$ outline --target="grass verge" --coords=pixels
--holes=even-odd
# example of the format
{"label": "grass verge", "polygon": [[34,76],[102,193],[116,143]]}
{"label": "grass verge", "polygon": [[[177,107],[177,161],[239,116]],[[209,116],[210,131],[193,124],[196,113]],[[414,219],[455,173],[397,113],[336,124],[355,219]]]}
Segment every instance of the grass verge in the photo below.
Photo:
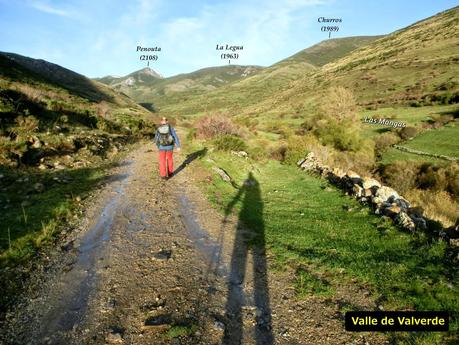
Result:
{"label": "grass verge", "polygon": [[[344,283],[357,284],[369,289],[385,310],[447,310],[453,312],[449,334],[427,333],[410,334],[402,333],[391,335],[400,344],[443,344],[454,338],[459,325],[459,295],[457,262],[446,242],[432,239],[424,234],[411,235],[403,232],[381,218],[371,214],[369,210],[319,178],[300,171],[295,167],[272,161],[262,163],[244,159],[220,152],[211,152],[207,158],[199,161],[199,167],[212,177],[203,179],[201,185],[212,202],[222,210],[230,204],[238,190],[211,171],[213,166],[221,167],[232,177],[236,185],[241,186],[251,171],[260,186],[261,198],[258,205],[243,205],[239,200],[235,205],[235,212],[252,208],[257,212],[262,209],[266,245],[274,255],[279,266],[287,265],[299,267],[293,284],[300,298],[308,295],[333,296],[334,287]],[[327,278],[326,282],[320,279],[325,271]],[[258,227],[259,223],[246,225]],[[250,217],[244,218],[250,223]]]}

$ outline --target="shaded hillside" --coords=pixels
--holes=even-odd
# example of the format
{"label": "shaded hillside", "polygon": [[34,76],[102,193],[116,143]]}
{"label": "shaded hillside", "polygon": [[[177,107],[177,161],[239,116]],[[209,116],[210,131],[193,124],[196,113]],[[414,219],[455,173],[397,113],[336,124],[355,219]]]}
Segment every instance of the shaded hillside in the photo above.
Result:
{"label": "shaded hillside", "polygon": [[[0,53],[0,163],[8,165],[37,165],[46,163],[46,157],[57,157],[77,152],[84,144],[76,144],[81,133],[86,132],[96,135],[109,134],[130,136],[141,132],[149,126],[150,113],[127,97],[120,94],[108,87],[62,67],[42,60],[37,60],[10,53]],[[66,145],[67,149],[60,151],[61,144],[64,134],[70,137],[71,144]],[[49,144],[55,141],[56,147]],[[49,145],[43,145],[47,141]]]}

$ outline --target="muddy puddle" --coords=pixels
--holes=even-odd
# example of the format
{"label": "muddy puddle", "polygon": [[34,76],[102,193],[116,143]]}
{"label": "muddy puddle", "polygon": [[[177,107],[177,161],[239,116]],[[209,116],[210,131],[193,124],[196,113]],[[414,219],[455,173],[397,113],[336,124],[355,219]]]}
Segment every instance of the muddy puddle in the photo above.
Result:
{"label": "muddy puddle", "polygon": [[[127,161],[123,163],[127,170],[125,174],[116,176],[112,181],[110,178],[108,182],[117,182],[118,184],[114,189],[113,196],[106,205],[95,223],[85,234],[81,239],[76,251],[78,252],[76,260],[69,271],[65,273],[56,285],[56,291],[53,291],[53,295],[58,297],[50,299],[48,309],[42,320],[41,327],[40,338],[52,338],[56,339],[56,334],[69,331],[76,328],[83,318],[85,314],[90,296],[95,284],[97,276],[96,271],[97,263],[104,260],[104,246],[110,238],[110,230],[113,224],[114,218],[132,174],[130,166],[133,161]],[[57,339],[55,345],[60,343]]]}

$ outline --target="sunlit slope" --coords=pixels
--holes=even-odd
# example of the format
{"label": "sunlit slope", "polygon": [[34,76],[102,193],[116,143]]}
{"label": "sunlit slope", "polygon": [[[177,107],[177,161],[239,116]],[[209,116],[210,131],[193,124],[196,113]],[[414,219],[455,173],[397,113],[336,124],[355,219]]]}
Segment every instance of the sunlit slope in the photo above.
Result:
{"label": "sunlit slope", "polygon": [[256,66],[250,66],[228,65],[226,66],[212,67],[206,68],[190,73],[181,74],[168,78],[164,78],[152,70],[147,68],[130,74],[124,77],[105,77],[97,80],[105,83],[113,88],[126,94],[141,103],[151,103],[155,109],[165,104],[168,104],[209,92],[227,84],[254,75],[263,68]]}
{"label": "sunlit slope", "polygon": [[[338,51],[345,52],[347,48],[342,48],[340,44],[349,47],[351,41],[344,39],[323,42],[318,46],[306,50],[263,70],[254,76],[228,85],[198,97],[180,99],[176,102],[162,105],[161,111],[181,115],[197,114],[207,111],[227,110],[234,115],[240,114],[261,115],[270,114],[275,115],[308,114],[314,111],[317,100],[324,98],[329,87],[341,85],[353,91],[360,105],[370,108],[392,105],[418,105],[439,102],[443,98],[454,98],[458,91],[459,59],[458,47],[459,41],[459,11],[457,7],[426,19],[386,36],[372,40],[364,40],[362,45],[333,61],[329,61],[334,56],[339,56]],[[322,51],[325,56],[321,60],[318,52]],[[323,49],[329,45],[334,45],[333,49]]]}
{"label": "sunlit slope", "polygon": [[314,97],[324,97],[324,91],[331,86],[340,85],[351,89],[355,94],[360,105],[371,107],[399,104],[406,105],[419,105],[437,101],[444,97],[454,97],[459,89],[459,52],[458,48],[459,40],[459,9],[456,7],[402,29],[359,49],[340,59],[323,66],[320,70],[298,81],[289,89],[278,95],[274,101],[265,103],[261,108],[277,110],[293,108],[304,110]]}
{"label": "sunlit slope", "polygon": [[378,39],[385,37],[381,35],[379,36],[361,36],[338,38],[325,40],[317,44],[303,50],[295,54],[288,58],[277,63],[272,67],[279,67],[288,64],[295,63],[306,62],[318,67],[322,66],[345,56],[355,49],[365,46]]}

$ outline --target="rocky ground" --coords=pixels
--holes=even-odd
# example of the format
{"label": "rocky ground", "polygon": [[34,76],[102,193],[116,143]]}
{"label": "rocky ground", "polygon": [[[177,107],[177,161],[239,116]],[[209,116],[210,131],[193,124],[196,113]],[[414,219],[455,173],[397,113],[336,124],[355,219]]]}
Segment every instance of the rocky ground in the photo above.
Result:
{"label": "rocky ground", "polygon": [[[15,309],[9,313],[1,331],[0,342],[6,344],[265,344],[386,344],[385,338],[380,335],[361,333],[349,333],[344,330],[344,310],[349,307],[367,309],[375,307],[367,291],[357,287],[343,285],[332,298],[309,297],[300,299],[295,296],[292,271],[274,269],[275,264],[270,252],[260,248],[250,249],[246,244],[246,236],[251,231],[238,224],[237,215],[232,213],[226,217],[214,210],[196,186],[193,162],[187,165],[168,181],[161,180],[157,175],[157,151],[148,144],[133,151],[122,164],[115,168],[105,186],[90,200],[86,201],[86,211],[77,228],[68,235],[58,250],[50,254],[50,262],[45,270],[32,277],[31,288]],[[184,159],[183,155],[176,155],[177,167]]]}

